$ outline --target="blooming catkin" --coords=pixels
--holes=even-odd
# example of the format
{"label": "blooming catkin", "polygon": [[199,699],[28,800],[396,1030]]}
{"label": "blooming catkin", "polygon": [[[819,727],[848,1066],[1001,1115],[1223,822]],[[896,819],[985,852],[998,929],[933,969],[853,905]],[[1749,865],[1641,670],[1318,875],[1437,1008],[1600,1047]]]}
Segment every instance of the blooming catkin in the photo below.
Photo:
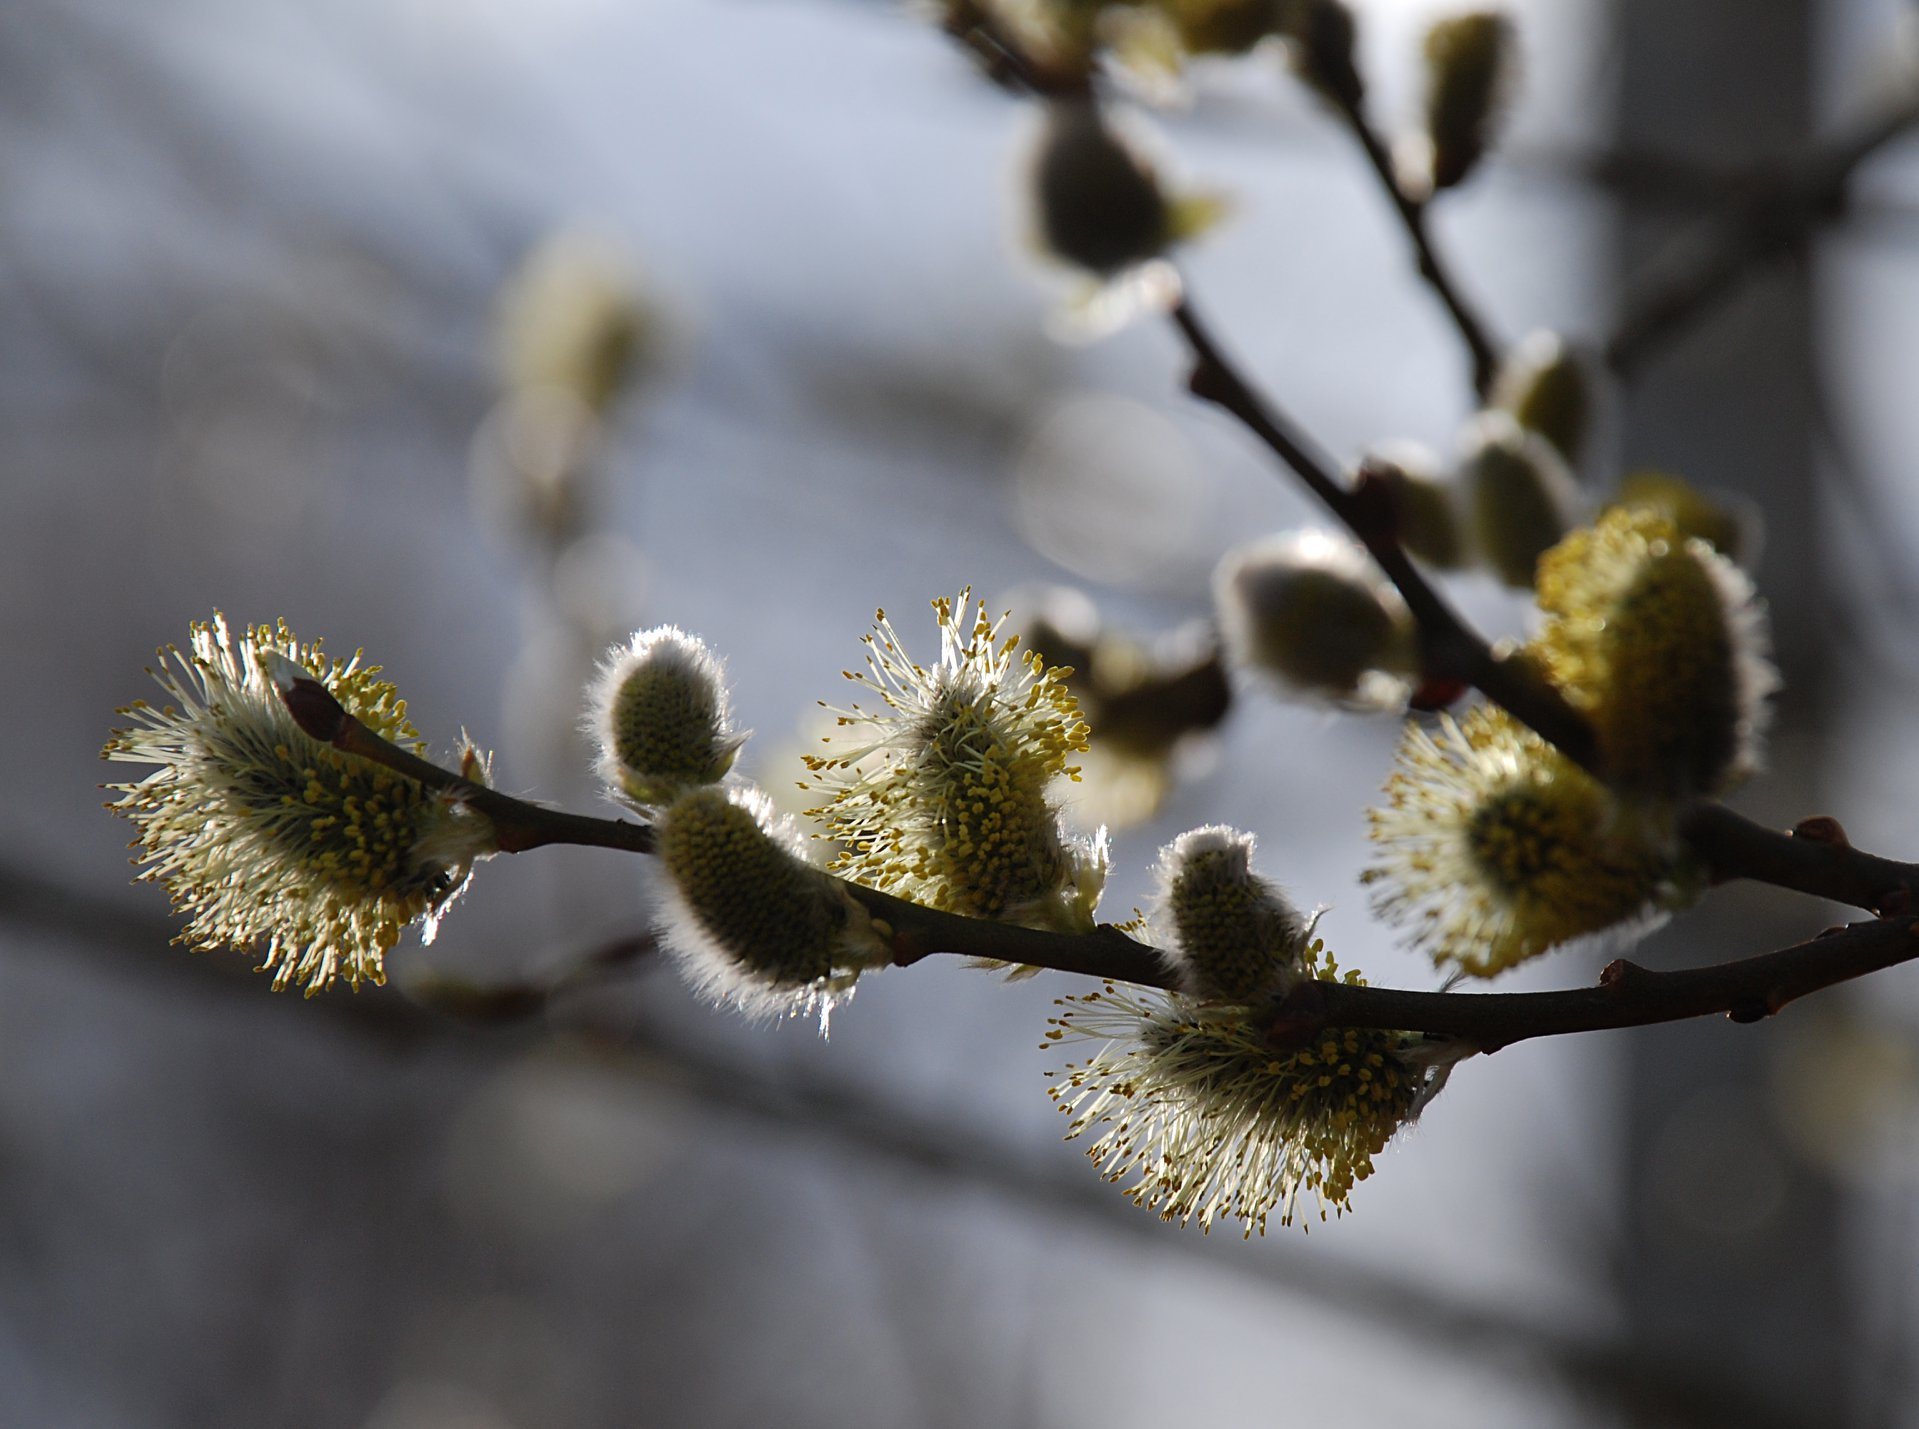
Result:
{"label": "blooming catkin", "polygon": [[[1072,1121],[1067,1139],[1094,1135],[1087,1153],[1110,1182],[1123,1183],[1132,1201],[1183,1225],[1195,1220],[1206,1230],[1221,1216],[1241,1219],[1250,1238],[1277,1210],[1281,1225],[1293,1224],[1302,1193],[1315,1195],[1321,1217],[1348,1209],[1355,1184],[1373,1174],[1373,1158],[1438,1089],[1458,1052],[1409,1033],[1329,1028],[1303,1048],[1276,1052],[1260,1023],[1242,1011],[1218,1011],[1181,996],[1125,989],[1109,983],[1097,992],[1061,999],[1062,1014],[1050,1021],[1045,1049],[1087,1041],[1098,1049],[1082,1063],[1067,1062],[1048,1092]],[[1340,979],[1333,961],[1316,942],[1301,953],[1302,976],[1363,984],[1354,972]]]}
{"label": "blooming catkin", "polygon": [[868,638],[867,672],[846,674],[881,704],[840,710],[826,752],[805,757],[814,779],[804,784],[828,796],[810,815],[823,819],[841,851],[829,866],[851,880],[944,911],[1061,931],[1089,931],[1106,868],[1104,837],[1083,844],[1065,837],[1051,792],[1056,782],[1079,774],[1071,759],[1087,749],[1088,731],[1065,680],[1070,671],[1046,666],[1035,654],[1015,657],[1016,638],[1000,638],[1001,621],[990,620],[967,591],[933,603],[942,644],[939,662],[926,668],[909,659],[883,611]]}
{"label": "blooming catkin", "polygon": [[1614,508],[1554,547],[1539,563],[1538,601],[1548,620],[1530,650],[1554,685],[1595,727],[1607,781],[1627,795],[1669,800],[1722,792],[1758,765],[1768,694],[1777,686],[1764,613],[1745,575],[1701,540],[1682,538],[1674,525],[1655,509]]}
{"label": "blooming catkin", "polygon": [[[184,939],[197,947],[265,945],[262,963],[277,990],[299,980],[311,996],[342,975],[354,985],[384,982],[384,957],[409,923],[420,922],[429,941],[440,915],[466,883],[473,862],[498,849],[490,823],[457,796],[316,741],[302,730],[282,703],[266,665],[285,661],[325,686],[344,709],[377,735],[417,753],[421,747],[395,688],[356,655],[346,662],[327,660],[317,643],[301,644],[284,623],[236,630],[217,612],[210,622],[193,625],[187,651],[168,646],[153,676],[172,701],[159,710],[141,700],[121,712],[134,720],[102,749],[108,760],[157,766],[138,782],[107,786],[123,796],[108,807],[136,824],[144,879],[162,882],[189,921]],[[486,761],[468,749],[462,770],[470,781],[483,781]]]}
{"label": "blooming catkin", "polygon": [[1659,908],[1675,898],[1669,857],[1641,823],[1618,818],[1605,788],[1497,707],[1480,707],[1458,722],[1442,715],[1438,739],[1409,722],[1399,749],[1397,767],[1385,785],[1387,804],[1368,813],[1379,860],[1363,874],[1382,918],[1411,927],[1410,941],[1442,967],[1485,978],[1572,939],[1616,929],[1623,934],[1644,931]]}

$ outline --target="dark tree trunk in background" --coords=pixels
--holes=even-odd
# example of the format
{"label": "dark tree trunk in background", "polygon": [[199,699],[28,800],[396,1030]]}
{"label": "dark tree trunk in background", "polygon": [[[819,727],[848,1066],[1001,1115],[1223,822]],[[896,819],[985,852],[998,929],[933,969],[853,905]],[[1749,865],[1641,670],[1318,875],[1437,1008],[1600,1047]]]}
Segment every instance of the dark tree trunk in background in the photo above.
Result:
{"label": "dark tree trunk in background", "polygon": [[[1775,1063],[1792,1030],[1788,1019],[1751,1028],[1694,1024],[1630,1034],[1626,1043],[1622,1240],[1617,1269],[1626,1332],[1665,1412],[1651,1422],[1836,1425],[1851,1422],[1847,1352],[1853,1319],[1842,1255],[1846,1209],[1832,1180],[1797,1156],[1772,1112]],[[1739,803],[1756,816],[1781,825],[1818,810],[1827,649],[1821,635],[1826,603],[1812,467],[1812,297],[1804,263],[1774,266],[1642,368],[1621,406],[1626,467],[1654,466],[1748,494],[1766,510],[1766,547],[1758,581],[1770,604],[1787,692],[1779,707],[1768,777]],[[1619,66],[1616,142],[1623,153],[1664,153],[1713,166],[1735,165],[1802,142],[1809,134],[1815,0],[1615,0],[1613,34]],[[1644,950],[1654,965],[1696,964],[1779,944],[1822,923],[1818,908],[1742,887],[1737,897],[1712,898]],[[1700,215],[1624,201],[1615,235],[1615,267],[1633,275],[1676,229]]]}

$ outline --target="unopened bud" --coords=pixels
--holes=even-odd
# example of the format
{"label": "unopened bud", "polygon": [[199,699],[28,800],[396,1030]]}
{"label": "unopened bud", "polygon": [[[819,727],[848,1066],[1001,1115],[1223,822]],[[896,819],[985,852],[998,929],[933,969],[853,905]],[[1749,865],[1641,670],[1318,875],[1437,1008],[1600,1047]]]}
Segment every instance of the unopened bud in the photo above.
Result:
{"label": "unopened bud", "polygon": [[1289,0],[1282,23],[1294,70],[1300,77],[1343,108],[1356,108],[1364,98],[1364,85],[1355,63],[1356,20],[1345,0]]}
{"label": "unopened bud", "polygon": [[1177,0],[1167,8],[1183,49],[1192,54],[1243,54],[1281,29],[1285,7],[1284,0]]}
{"label": "unopened bud", "polygon": [[849,995],[861,970],[890,962],[890,952],[865,913],[840,882],[804,861],[802,839],[757,790],[702,788],[683,795],[667,808],[656,823],[657,851],[673,890],[662,933],[686,977],[701,991],[753,1015],[821,1013],[823,1027],[833,1004]]}
{"label": "unopened bud", "polygon": [[500,373],[508,388],[556,387],[569,393],[594,414],[603,415],[632,375],[652,336],[653,320],[626,259],[615,244],[591,235],[566,231],[547,240],[532,252],[502,292],[497,320]]}
{"label": "unopened bud", "polygon": [[1041,240],[1050,253],[1103,277],[1158,257],[1173,239],[1173,215],[1152,168],[1113,133],[1091,100],[1061,100],[1050,105],[1033,176]]}
{"label": "unopened bud", "polygon": [[1441,472],[1438,458],[1426,448],[1412,443],[1395,443],[1368,454],[1362,467],[1365,476],[1383,483],[1391,493],[1397,540],[1409,553],[1437,569],[1457,569],[1469,559],[1456,486]]}
{"label": "unopened bud", "polygon": [[700,640],[670,625],[635,634],[628,645],[613,647],[588,695],[587,729],[599,744],[598,772],[608,788],[636,805],[653,806],[667,803],[687,789],[718,782],[728,771],[747,735],[732,727],[729,700],[720,664]]}
{"label": "unopened bud", "polygon": [[1491,405],[1511,414],[1520,426],[1548,440],[1570,464],[1577,461],[1592,423],[1594,401],[1592,375],[1580,358],[1555,334],[1541,330],[1528,335],[1505,357],[1491,394]]}
{"label": "unopened bud", "polygon": [[1237,664],[1266,671],[1298,691],[1361,704],[1381,704],[1398,685],[1392,674],[1409,672],[1413,666],[1414,629],[1403,602],[1358,546],[1316,530],[1275,536],[1228,553],[1214,574],[1215,603],[1228,650]]}
{"label": "unopened bud", "polygon": [[1515,588],[1531,588],[1539,555],[1555,544],[1571,525],[1580,499],[1573,477],[1558,453],[1544,439],[1523,430],[1504,412],[1485,412],[1468,424],[1457,474],[1468,504],[1474,542],[1481,561],[1502,583]]}
{"label": "unopened bud", "polygon": [[1162,849],[1159,862],[1160,898],[1154,920],[1164,959],[1180,979],[1180,992],[1201,999],[1246,1004],[1286,992],[1301,975],[1310,926],[1279,888],[1251,872],[1254,836],[1221,826],[1210,826],[1186,832]]}
{"label": "unopened bud", "polygon": [[1491,143],[1491,130],[1511,82],[1516,37],[1510,19],[1498,11],[1474,11],[1437,21],[1427,33],[1424,44],[1426,76],[1425,118],[1431,188],[1436,192],[1460,184],[1472,171]]}

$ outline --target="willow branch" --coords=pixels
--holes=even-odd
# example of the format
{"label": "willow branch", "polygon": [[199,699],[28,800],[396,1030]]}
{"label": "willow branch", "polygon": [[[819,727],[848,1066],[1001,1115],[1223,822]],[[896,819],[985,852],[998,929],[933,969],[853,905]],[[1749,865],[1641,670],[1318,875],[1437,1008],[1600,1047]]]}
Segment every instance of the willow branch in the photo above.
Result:
{"label": "willow branch", "polygon": [[[1533,1037],[1671,1021],[1722,1013],[1741,1021],[1756,1020],[1813,991],[1919,956],[1919,918],[1903,913],[1787,949],[1703,969],[1657,973],[1623,961],[1610,965],[1596,988],[1540,993],[1431,993],[1310,981],[1276,1003],[1270,1024],[1276,1043],[1310,1036],[1328,1026],[1376,1027],[1458,1038],[1485,1052]],[[855,883],[844,886],[890,932],[895,964],[906,967],[938,953],[986,959],[1165,989],[1174,983],[1157,950],[1108,925],[1083,934],[1054,933],[940,912]],[[1885,911],[1909,906],[1919,869],[1855,851],[1832,820],[1810,820],[1791,835],[1774,833],[1714,805],[1689,814],[1689,834],[1720,876],[1756,878]],[[500,794],[387,742],[345,711],[319,681],[301,672],[278,685],[289,710],[309,736],[461,798],[493,821],[507,853],[561,843],[652,853],[653,831],[646,826],[563,813]]]}
{"label": "willow branch", "polygon": [[1730,211],[1676,237],[1649,266],[1646,276],[1627,297],[1603,351],[1606,364],[1622,380],[1631,379],[1668,340],[1729,298],[1762,264],[1792,252],[1816,226],[1844,212],[1849,185],[1856,170],[1880,149],[1919,123],[1919,92],[1913,92],[1863,120],[1852,129],[1756,181]]}
{"label": "willow branch", "polygon": [[1183,297],[1170,315],[1194,355],[1189,390],[1237,418],[1300,477],[1301,481],[1364,546],[1404,599],[1419,629],[1422,671],[1428,681],[1455,682],[1477,688],[1584,768],[1595,769],[1598,752],[1590,726],[1547,683],[1532,675],[1524,665],[1501,657],[1463,621],[1412,562],[1398,540],[1385,490],[1365,483],[1350,487],[1335,474],[1335,465],[1272,401],[1249,383],[1223,351],[1190,297]]}
{"label": "willow branch", "polygon": [[1363,98],[1336,85],[1324,91],[1367,157],[1369,165],[1390,202],[1415,252],[1417,272],[1444,306],[1469,354],[1474,391],[1483,401],[1490,393],[1498,373],[1499,355],[1485,322],[1463,296],[1433,241],[1427,223],[1428,202],[1412,197],[1401,183],[1389,149],[1365,115]]}
{"label": "willow branch", "polygon": [[[1597,988],[1526,994],[1425,993],[1310,981],[1283,998],[1273,1013],[1272,1032],[1279,1041],[1334,1025],[1388,1028],[1458,1038],[1486,1051],[1532,1037],[1725,1014],[1744,1022],[1771,1014],[1806,993],[1919,956],[1912,907],[1919,870],[1854,851],[1831,821],[1810,821],[1788,836],[1762,828],[1716,805],[1703,804],[1686,813],[1681,830],[1713,878],[1754,878],[1894,915],[1784,950],[1702,969],[1656,973],[1622,960],[1608,966]],[[1434,590],[1400,546],[1390,505],[1376,484],[1345,485],[1332,462],[1228,360],[1189,298],[1171,314],[1194,356],[1190,390],[1236,417],[1277,455],[1362,543],[1402,595],[1417,623],[1426,678],[1474,686],[1585,768],[1595,769],[1597,748],[1591,728],[1550,686],[1499,655]],[[1083,935],[1050,933],[942,913],[849,882],[848,892],[891,929],[895,962],[904,966],[943,952],[1161,987],[1172,982],[1156,951],[1108,925]],[[316,679],[296,671],[279,686],[289,709],[310,736],[454,795],[492,821],[503,852],[567,843],[653,853],[653,831],[646,826],[569,814],[507,796],[386,742],[343,709]],[[1425,232],[1422,208],[1409,202],[1356,102],[1341,107],[1413,237],[1423,275],[1447,303],[1474,356],[1476,386],[1490,382],[1491,346],[1445,276]],[[954,31],[1014,86],[1044,93],[1046,81],[982,10],[956,6]],[[1834,160],[1836,193],[1859,160],[1911,120],[1911,115],[1858,143],[1853,157]]]}
{"label": "willow branch", "polygon": [[[656,843],[651,826],[568,813],[514,798],[439,766],[383,738],[348,712],[322,683],[297,667],[284,667],[275,687],[294,720],[309,737],[453,796],[492,821],[501,852],[520,852],[551,845],[576,845],[652,854]],[[842,879],[849,893],[891,929],[895,962],[905,967],[935,953],[948,953],[1161,987],[1172,985],[1155,951],[1108,926],[1086,935],[1067,936],[944,913]]]}
{"label": "willow branch", "polygon": [[432,789],[441,790],[491,821],[500,852],[514,853],[557,844],[589,846],[646,854],[654,852],[653,830],[644,825],[572,814],[522,800],[493,789],[462,773],[447,770],[381,737],[348,712],[322,684],[288,662],[274,678],[280,698],[303,731],[317,741],[389,769]]}
{"label": "willow branch", "polygon": [[1645,1025],[1722,1014],[1739,1023],[1759,1021],[1809,993],[1919,958],[1919,918],[1904,916],[1857,924],[1775,952],[1697,969],[1654,971],[1622,959],[1607,965],[1595,987],[1552,992],[1471,994],[1414,992],[1313,981],[1297,988],[1276,1007],[1271,1027],[1277,1041],[1308,1038],[1325,1026],[1348,1026],[1417,1031],[1456,1038],[1487,1052],[1530,1038]]}
{"label": "willow branch", "polygon": [[1919,907],[1919,865],[1887,859],[1853,847],[1837,821],[1825,815],[1802,820],[1789,834],[1764,827],[1716,803],[1702,801],[1687,808],[1679,820],[1680,836],[1716,882],[1740,879],[1761,882],[1884,915],[1906,914]]}
{"label": "willow branch", "polygon": [[[1767,954],[1700,969],[1658,973],[1621,960],[1610,965],[1595,988],[1539,993],[1433,993],[1308,981],[1277,1003],[1270,1022],[1276,1041],[1308,1037],[1327,1026],[1376,1027],[1458,1038],[1485,1052],[1529,1038],[1726,1014],[1738,1021],[1757,1021],[1812,991],[1919,957],[1919,920],[1906,913]],[[848,882],[847,890],[892,931],[895,962],[905,967],[935,954],[956,954],[1164,988],[1173,983],[1156,951],[1109,926],[1081,935],[1051,933],[944,913]],[[1755,878],[1876,909],[1888,909],[1919,885],[1915,868],[1855,851],[1831,820],[1809,821],[1791,836],[1766,830],[1718,806],[1703,805],[1687,814],[1686,834],[1717,876]],[[349,714],[320,682],[302,673],[279,685],[289,711],[310,736],[457,796],[493,821],[504,852],[565,843],[652,853],[653,832],[645,826],[564,813],[503,795],[391,744]]]}
{"label": "willow branch", "polygon": [[[1171,314],[1196,359],[1189,385],[1194,394],[1223,408],[1259,437],[1363,544],[1406,601],[1420,632],[1423,671],[1428,681],[1455,681],[1474,687],[1592,773],[1599,774],[1597,745],[1589,725],[1546,683],[1517,662],[1501,658],[1436,592],[1399,545],[1392,518],[1366,483],[1350,487],[1333,474],[1333,466],[1293,424],[1237,371],[1187,297]],[[1832,820],[1807,820],[1792,835],[1765,828],[1716,803],[1705,800],[1687,808],[1680,821],[1681,836],[1714,881],[1757,880],[1879,913],[1902,912],[1919,904],[1919,867],[1866,854],[1852,847]]]}

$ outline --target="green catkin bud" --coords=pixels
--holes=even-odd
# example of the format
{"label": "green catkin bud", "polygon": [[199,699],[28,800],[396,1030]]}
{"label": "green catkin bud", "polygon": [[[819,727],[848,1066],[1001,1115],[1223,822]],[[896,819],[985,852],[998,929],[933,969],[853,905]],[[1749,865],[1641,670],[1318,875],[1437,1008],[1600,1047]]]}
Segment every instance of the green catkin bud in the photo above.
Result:
{"label": "green catkin bud", "polygon": [[1298,76],[1341,108],[1356,109],[1364,97],[1364,84],[1355,62],[1357,24],[1353,12],[1344,0],[1288,0],[1281,27],[1288,44],[1292,68]]}
{"label": "green catkin bud", "polygon": [[701,992],[754,1016],[819,1014],[823,1033],[833,1006],[849,997],[860,971],[890,962],[890,951],[865,912],[838,881],[804,861],[804,841],[756,789],[697,788],[674,801],[656,821],[657,852],[671,889],[662,929],[663,940],[689,981]]}
{"label": "green catkin bud", "polygon": [[1392,493],[1397,538],[1406,551],[1437,570],[1455,570],[1468,563],[1469,554],[1457,487],[1441,471],[1438,458],[1425,448],[1411,443],[1397,443],[1368,454],[1362,466],[1366,475],[1384,483]]}
{"label": "green catkin bud", "polygon": [[1284,0],[1161,0],[1159,8],[1171,21],[1183,49],[1190,54],[1218,54],[1235,55],[1245,53],[1280,30],[1285,10]]}
{"label": "green catkin bud", "polygon": [[1672,523],[1652,510],[1615,507],[1553,548],[1540,562],[1538,600],[1547,622],[1529,649],[1560,692],[1593,724],[1608,781],[1624,793],[1661,801],[1721,793],[1758,766],[1768,695],[1777,686],[1764,613],[1745,575],[1703,541],[1683,538]]}
{"label": "green catkin bud", "polygon": [[1200,1000],[1247,1004],[1286,992],[1299,977],[1311,927],[1279,888],[1251,872],[1254,837],[1223,826],[1210,826],[1186,832],[1162,849],[1157,872],[1161,891],[1153,919],[1162,958],[1179,978],[1181,993]]}
{"label": "green catkin bud", "polygon": [[633,377],[653,339],[655,322],[626,258],[613,243],[588,234],[564,231],[546,240],[530,254],[502,291],[497,320],[498,363],[503,384],[512,389],[553,388],[573,396],[588,411],[603,418]]}
{"label": "green catkin bud", "polygon": [[1175,238],[1175,216],[1151,167],[1115,135],[1091,100],[1059,100],[1050,105],[1033,176],[1039,232],[1044,247],[1059,258],[1104,278],[1159,256]]}
{"label": "green catkin bud", "polygon": [[1657,913],[1677,897],[1664,844],[1639,822],[1619,819],[1607,789],[1497,707],[1480,707],[1458,722],[1442,715],[1438,740],[1417,724],[1408,723],[1386,789],[1387,804],[1368,813],[1379,860],[1361,876],[1373,889],[1373,907],[1384,920],[1411,927],[1410,941],[1441,967],[1486,978],[1568,941],[1610,932],[1624,942],[1652,927]]}
{"label": "green catkin bud", "polygon": [[1430,184],[1434,192],[1456,186],[1470,175],[1489,146],[1497,113],[1512,82],[1515,36],[1510,19],[1498,11],[1475,11],[1437,21],[1427,33],[1423,47],[1426,73],[1425,123],[1430,152]]}
{"label": "green catkin bud", "polygon": [[1592,424],[1594,400],[1592,375],[1578,357],[1556,334],[1537,330],[1517,344],[1502,364],[1491,395],[1491,405],[1511,414],[1520,426],[1547,439],[1569,464],[1577,462]]}
{"label": "green catkin bud", "polygon": [[1226,554],[1214,577],[1215,606],[1228,652],[1237,665],[1272,675],[1291,691],[1361,705],[1389,704],[1399,689],[1392,675],[1411,672],[1414,655],[1414,629],[1403,602],[1356,544],[1318,531],[1277,535]]}
{"label": "green catkin bud", "polygon": [[1466,429],[1457,475],[1467,503],[1475,547],[1482,563],[1507,586],[1526,589],[1532,586],[1539,556],[1562,537],[1572,523],[1580,499],[1573,477],[1558,453],[1541,438],[1523,430],[1504,412],[1483,412]]}
{"label": "green catkin bud", "polygon": [[748,734],[734,730],[721,666],[702,641],[671,625],[636,633],[627,645],[610,650],[588,694],[586,728],[599,746],[598,771],[610,793],[641,808],[665,804],[689,788],[716,783],[727,774]]}

